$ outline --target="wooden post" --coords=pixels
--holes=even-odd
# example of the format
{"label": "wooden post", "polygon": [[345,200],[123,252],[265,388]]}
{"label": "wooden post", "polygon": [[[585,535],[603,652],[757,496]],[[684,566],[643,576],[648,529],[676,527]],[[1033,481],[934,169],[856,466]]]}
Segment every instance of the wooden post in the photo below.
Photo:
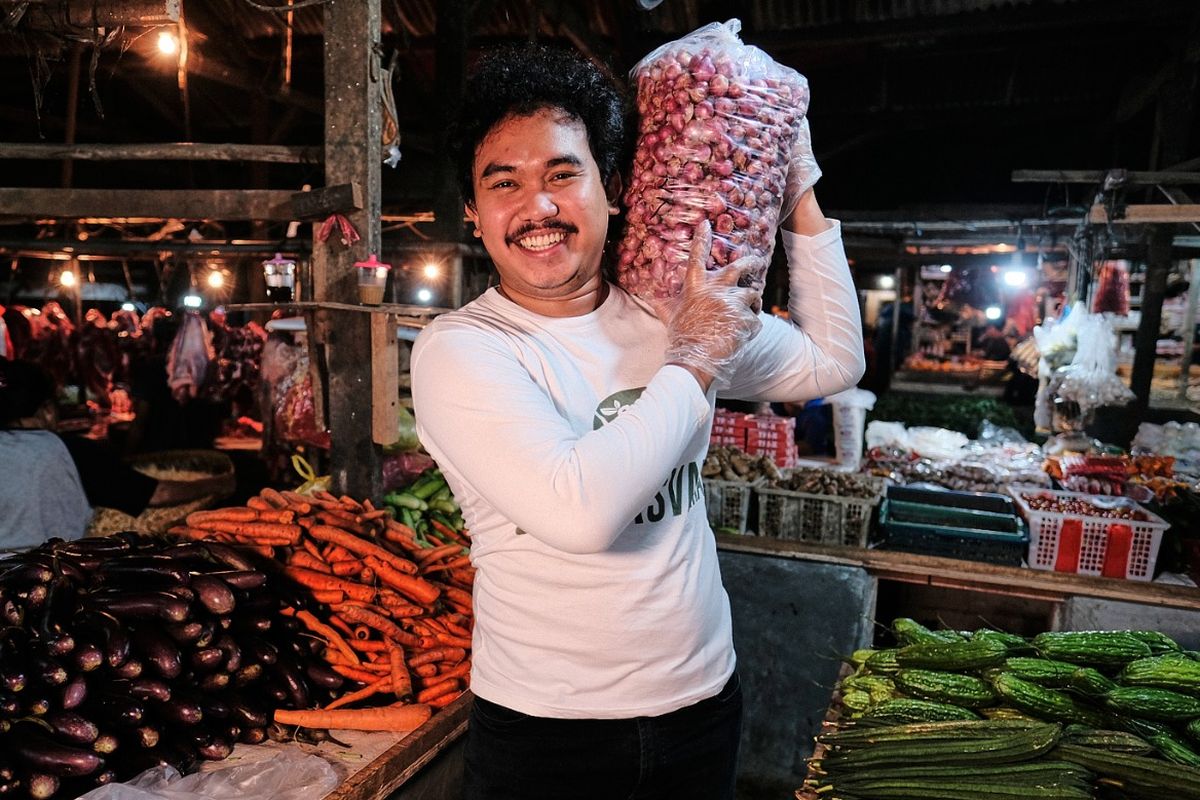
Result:
{"label": "wooden post", "polygon": [[[68,146],[74,144],[76,135],[78,100],[80,79],[81,57],[83,46],[80,42],[75,42],[72,47],[68,63],[68,83],[67,102],[65,122],[64,144]],[[64,159],[61,168],[61,187],[70,188],[73,181],[73,162],[69,159]]]}
{"label": "wooden post", "polygon": [[1182,402],[1187,403],[1195,339],[1195,328],[1197,321],[1197,310],[1200,305],[1200,259],[1192,259],[1190,263],[1189,289],[1185,317],[1185,328],[1183,332],[1183,340],[1184,350],[1181,361],[1178,399]]}
{"label": "wooden post", "polygon": [[[348,247],[342,245],[336,234],[326,242],[314,241],[313,260],[314,299],[327,302],[357,303],[357,277],[352,263],[380,250],[381,175],[380,171],[381,113],[378,58],[375,51],[380,39],[380,0],[332,0],[324,5],[325,185],[356,184],[361,188],[362,208],[343,211],[362,239]],[[330,310],[326,355],[329,376],[327,402],[332,444],[330,459],[334,492],[378,499],[382,493],[381,455],[372,438],[372,399],[371,314]]]}
{"label": "wooden post", "polygon": [[1131,378],[1131,388],[1137,397],[1134,403],[1136,414],[1130,415],[1140,421],[1149,405],[1151,385],[1156,357],[1156,348],[1161,321],[1163,300],[1165,296],[1167,279],[1171,268],[1171,251],[1173,235],[1173,225],[1158,225],[1152,230],[1149,241],[1147,272],[1142,294],[1140,322],[1135,336],[1135,352]]}

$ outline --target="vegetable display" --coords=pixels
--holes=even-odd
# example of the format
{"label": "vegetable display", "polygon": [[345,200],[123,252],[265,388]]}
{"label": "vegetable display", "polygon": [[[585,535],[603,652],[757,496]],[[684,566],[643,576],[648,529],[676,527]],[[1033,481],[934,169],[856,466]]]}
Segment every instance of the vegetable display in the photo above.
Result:
{"label": "vegetable display", "polygon": [[796,794],[800,800],[951,800],[1038,798],[1049,800],[1184,798],[1200,800],[1200,757],[1194,748],[1200,740],[1200,660],[1164,634],[1153,631],[1046,632],[1030,639],[988,629],[966,632],[932,630],[904,617],[892,622],[897,648],[858,651],[848,660],[857,669],[838,684],[840,716],[819,736],[806,783]]}
{"label": "vegetable display", "polygon": [[850,658],[857,671],[843,680],[839,688],[849,717],[870,724],[930,722],[957,719],[1030,719],[1111,732],[1127,745],[1136,739],[1140,749],[1176,763],[1200,765],[1200,757],[1193,748],[1200,730],[1200,661],[1195,653],[1183,651],[1173,639],[1155,631],[1045,632],[1029,639],[986,629],[973,632],[936,631],[902,617],[892,624],[897,648],[858,651]]}
{"label": "vegetable display", "polygon": [[307,727],[410,731],[427,719],[431,708],[446,706],[466,689],[470,668],[473,570],[469,561],[469,541],[458,510],[439,472],[430,469],[404,491],[390,494],[412,526],[393,518],[393,511],[318,490],[309,495],[266,489],[244,507],[196,513],[170,532],[186,539],[213,540],[251,548],[311,599],[310,608],[288,607],[281,611],[312,635],[324,672],[347,682],[347,692],[318,710],[297,703],[295,713],[276,713],[276,722]]}
{"label": "vegetable display", "polygon": [[0,793],[39,798],[75,796],[96,785],[122,780],[161,762],[185,769],[199,759],[222,760],[236,742],[259,743],[266,738],[272,710],[327,702],[345,681],[325,666],[295,621],[277,614],[282,602],[298,602],[282,584],[234,549],[218,543],[198,542],[171,544],[120,533],[114,537],[65,542],[55,539],[38,549],[6,560],[0,572],[0,611],[5,625],[0,637]]}
{"label": "vegetable display", "polygon": [[737,36],[737,22],[709,25],[648,55],[634,70],[640,124],[632,173],[624,198],[627,226],[618,250],[618,279],[625,289],[646,299],[674,297],[679,293],[694,231],[702,220],[709,220],[713,231],[712,262],[715,269],[750,254],[770,260],[786,182],[790,155],[809,101],[807,80],[791,69],[780,66],[756,48],[743,45]]}

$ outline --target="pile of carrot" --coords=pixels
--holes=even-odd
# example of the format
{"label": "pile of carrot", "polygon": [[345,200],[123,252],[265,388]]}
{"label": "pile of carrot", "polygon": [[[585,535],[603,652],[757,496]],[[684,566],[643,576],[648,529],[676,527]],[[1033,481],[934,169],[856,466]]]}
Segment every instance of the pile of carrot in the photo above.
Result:
{"label": "pile of carrot", "polygon": [[287,712],[281,724],[373,730],[412,730],[429,717],[430,710],[450,704],[469,684],[474,571],[469,562],[469,539],[466,530],[446,529],[446,543],[433,544],[370,502],[318,491],[308,496],[267,488],[242,507],[196,512],[168,532],[182,538],[214,540],[250,549],[281,564],[282,572],[311,595],[313,610],[284,607],[281,613],[293,616],[325,644],[323,658],[354,687],[322,709]]}

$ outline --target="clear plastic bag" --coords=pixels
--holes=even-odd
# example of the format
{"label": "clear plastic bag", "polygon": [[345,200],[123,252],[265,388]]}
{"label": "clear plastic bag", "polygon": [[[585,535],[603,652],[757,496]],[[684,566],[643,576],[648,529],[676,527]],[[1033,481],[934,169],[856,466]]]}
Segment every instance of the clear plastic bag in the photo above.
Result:
{"label": "clear plastic bag", "polygon": [[626,228],[618,250],[617,279],[626,290],[645,299],[673,297],[680,293],[695,227],[705,218],[713,225],[714,241],[709,268],[720,268],[748,255],[770,260],[794,145],[809,102],[807,79],[738,39],[739,20],[709,24],[676,41],[657,48],[634,67],[640,124],[632,174],[625,196]]}
{"label": "clear plastic bag", "polygon": [[319,756],[280,749],[270,760],[239,764],[184,776],[172,767],[162,766],[147,770],[128,782],[107,784],[82,795],[82,800],[319,800],[335,788],[340,780],[333,767]]}
{"label": "clear plastic bag", "polygon": [[1084,416],[1099,407],[1125,405],[1135,398],[1134,394],[1116,375],[1117,360],[1116,339],[1110,324],[1102,315],[1091,314],[1079,322],[1077,350],[1071,364],[1057,371],[1062,378],[1058,391],[1059,398],[1077,403]]}

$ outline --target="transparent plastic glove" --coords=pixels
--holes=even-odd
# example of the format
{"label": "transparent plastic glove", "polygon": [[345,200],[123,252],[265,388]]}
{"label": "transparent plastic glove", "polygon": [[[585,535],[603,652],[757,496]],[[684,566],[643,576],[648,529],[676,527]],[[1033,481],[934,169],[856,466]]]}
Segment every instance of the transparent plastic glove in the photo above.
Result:
{"label": "transparent plastic glove", "polygon": [[783,201],[779,219],[782,221],[788,218],[805,192],[812,188],[822,175],[812,150],[811,133],[808,119],[805,115],[797,125],[797,136],[792,148],[785,185]]}
{"label": "transparent plastic glove", "polygon": [[[706,269],[712,245],[712,229],[706,221],[698,226],[690,251],[683,289],[677,298],[655,304],[660,317],[666,322],[668,339],[666,362],[692,367],[718,381],[728,378],[738,352],[761,328],[761,322],[752,307],[761,303],[761,278],[766,266],[762,258],[747,257],[712,272]],[[743,288],[738,285],[743,278],[756,283],[759,288]]]}

